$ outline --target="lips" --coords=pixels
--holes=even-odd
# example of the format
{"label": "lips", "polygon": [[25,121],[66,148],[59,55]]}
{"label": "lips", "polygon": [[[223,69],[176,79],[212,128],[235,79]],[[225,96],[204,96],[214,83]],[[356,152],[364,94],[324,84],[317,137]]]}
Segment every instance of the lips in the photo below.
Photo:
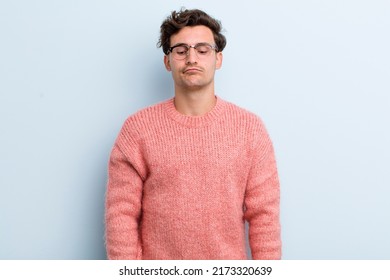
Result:
{"label": "lips", "polygon": [[184,73],[199,72],[201,72],[201,69],[200,68],[192,67],[188,67],[190,68],[186,68],[183,72]]}

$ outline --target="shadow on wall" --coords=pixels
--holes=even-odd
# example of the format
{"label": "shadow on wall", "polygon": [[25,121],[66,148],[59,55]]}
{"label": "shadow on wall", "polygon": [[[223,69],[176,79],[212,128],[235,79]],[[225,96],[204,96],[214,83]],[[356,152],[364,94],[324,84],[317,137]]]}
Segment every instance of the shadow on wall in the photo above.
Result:
{"label": "shadow on wall", "polygon": [[[128,80],[128,86],[129,92],[128,92],[131,102],[138,105],[138,110],[168,99],[174,96],[174,88],[171,73],[166,70],[163,61],[163,54],[160,50],[156,50],[151,48],[146,52],[154,53],[153,56],[146,58],[142,56],[133,56],[129,63]],[[133,72],[137,70],[137,74]],[[130,114],[135,112],[129,112]]]}
{"label": "shadow on wall", "polygon": [[97,174],[105,174],[99,180],[99,184],[95,194],[97,198],[95,202],[91,207],[90,211],[94,214],[94,223],[96,226],[96,235],[93,244],[88,248],[92,249],[91,253],[91,257],[88,257],[88,259],[98,260],[102,260],[107,259],[105,244],[105,224],[104,220],[105,214],[105,197],[107,178],[107,161],[104,161],[103,164],[99,164]]}
{"label": "shadow on wall", "polygon": [[[86,219],[83,223],[85,227],[90,227],[83,230],[83,234],[88,235],[83,237],[84,242],[88,242],[90,244],[84,244],[76,249],[79,250],[78,254],[82,259],[97,260],[106,260],[105,237],[105,224],[104,220],[105,212],[105,198],[107,179],[107,171],[108,159],[111,148],[109,145],[105,145],[106,147],[102,148],[100,144],[96,153],[99,157],[92,166],[90,174],[95,178],[87,179],[90,181],[88,193],[84,193],[85,209],[88,213],[82,218]],[[89,251],[82,251],[87,249]],[[88,199],[90,203],[87,203]]]}

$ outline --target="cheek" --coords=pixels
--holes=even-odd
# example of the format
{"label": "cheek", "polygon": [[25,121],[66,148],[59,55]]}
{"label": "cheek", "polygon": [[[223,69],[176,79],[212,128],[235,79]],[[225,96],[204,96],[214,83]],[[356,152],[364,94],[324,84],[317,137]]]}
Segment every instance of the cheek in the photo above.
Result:
{"label": "cheek", "polygon": [[172,73],[177,73],[177,74],[181,72],[182,66],[180,64],[176,63],[170,63],[170,71],[174,72]]}

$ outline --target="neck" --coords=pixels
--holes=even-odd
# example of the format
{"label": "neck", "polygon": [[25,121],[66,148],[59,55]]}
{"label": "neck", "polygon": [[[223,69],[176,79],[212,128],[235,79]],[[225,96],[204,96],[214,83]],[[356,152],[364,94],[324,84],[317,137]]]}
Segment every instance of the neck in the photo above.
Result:
{"label": "neck", "polygon": [[204,90],[182,91],[175,89],[175,97],[174,102],[176,110],[182,114],[190,116],[201,116],[205,114],[213,109],[216,103],[216,98],[213,90]]}

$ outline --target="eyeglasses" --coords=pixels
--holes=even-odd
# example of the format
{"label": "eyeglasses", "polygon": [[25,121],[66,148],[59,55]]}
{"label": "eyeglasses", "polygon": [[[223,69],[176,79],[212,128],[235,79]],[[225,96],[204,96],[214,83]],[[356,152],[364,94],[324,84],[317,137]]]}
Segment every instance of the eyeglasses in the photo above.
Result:
{"label": "eyeglasses", "polygon": [[217,47],[208,43],[198,43],[195,45],[189,45],[182,43],[180,43],[168,49],[168,54],[172,52],[172,57],[177,60],[181,60],[185,59],[188,55],[190,50],[190,48],[194,48],[196,54],[199,59],[205,58],[209,56],[212,52],[213,50],[217,51]]}

